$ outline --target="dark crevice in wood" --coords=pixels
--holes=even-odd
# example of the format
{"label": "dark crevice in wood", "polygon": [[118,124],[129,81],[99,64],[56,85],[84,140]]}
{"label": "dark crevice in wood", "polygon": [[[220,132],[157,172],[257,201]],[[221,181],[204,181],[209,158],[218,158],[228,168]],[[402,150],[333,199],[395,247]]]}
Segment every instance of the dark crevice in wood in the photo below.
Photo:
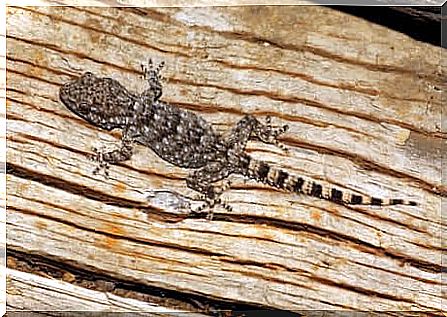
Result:
{"label": "dark crevice in wood", "polygon": [[172,307],[173,309],[207,313],[213,316],[221,316],[222,311],[243,311],[248,313],[265,309],[268,310],[268,307],[250,305],[248,304],[205,297],[204,295],[190,293],[146,285],[138,281],[131,281],[120,278],[110,276],[104,273],[98,272],[96,268],[79,268],[76,263],[62,262],[59,259],[41,255],[27,253],[9,248],[8,251],[8,267],[14,269],[57,279],[64,280],[65,276],[69,275],[71,284],[99,291],[108,292],[120,296],[158,304],[165,307]]}
{"label": "dark crevice in wood", "polygon": [[328,6],[331,8],[340,11],[365,19],[369,21],[389,28],[405,34],[417,40],[429,43],[437,46],[441,46],[441,6],[435,6],[430,7],[418,6],[387,7],[383,6],[374,7],[359,6]]}
{"label": "dark crevice in wood", "polygon": [[[197,299],[196,295],[191,295],[190,299],[185,294],[180,292],[162,289],[157,287],[149,287],[129,281],[124,282],[118,278],[109,276],[103,273],[99,273],[94,267],[91,272],[83,268],[78,268],[75,263],[68,263],[65,261],[61,263],[60,258],[56,261],[52,261],[51,256],[45,257],[41,255],[29,254],[13,249],[8,249],[8,267],[36,274],[59,279],[63,279],[68,271],[72,283],[84,287],[101,291],[109,292],[126,297],[131,297],[128,292],[117,294],[117,289],[123,289],[129,291],[135,291],[149,296],[152,302],[154,301],[166,305],[166,302],[179,301],[177,305],[188,304],[196,307],[200,301],[199,307],[203,308],[205,306],[210,307],[208,298],[203,298]],[[335,287],[339,287],[350,291],[366,295],[398,301],[412,303],[412,301],[399,297],[332,281],[313,276],[306,272],[305,275],[321,283]],[[257,262],[246,261],[239,263],[243,265],[259,265]],[[218,306],[222,310],[222,302],[217,302],[213,299],[213,307]],[[230,302],[232,307],[230,309],[235,310],[235,305],[241,304]],[[225,309],[229,309],[229,302],[224,301]],[[157,297],[161,294],[161,298]],[[191,301],[191,297],[195,300]],[[207,301],[207,304],[202,303]]]}
{"label": "dark crevice in wood", "polygon": [[[380,293],[375,291],[352,286],[344,283],[340,283],[325,279],[313,276],[310,272],[301,272],[300,273],[318,282],[323,284],[341,288],[350,291],[369,296],[373,296],[386,299],[404,302],[412,303],[412,301],[399,297],[387,294]],[[278,267],[281,269],[285,269],[291,273],[295,273],[298,271],[285,268],[281,265],[277,265],[273,263],[261,263],[254,261],[238,261],[226,260],[225,258],[221,258],[222,262],[236,263],[240,265],[249,265],[266,267],[272,269],[272,267]],[[108,281],[105,285],[109,285],[110,290],[104,290],[99,287],[99,290],[106,291],[111,291],[116,288],[116,283]],[[93,277],[102,276],[104,275],[95,273],[88,276]],[[254,273],[249,275],[257,276],[262,279],[265,276],[259,276],[259,274]],[[17,258],[16,252],[21,256],[21,252],[14,250],[13,253]],[[279,283],[285,282],[281,280],[269,279],[270,280],[275,281]],[[95,286],[93,288],[98,289],[97,285],[93,282],[89,285]],[[36,256],[32,255],[29,259],[33,260]],[[48,276],[48,270],[44,273]],[[297,286],[303,287],[303,285],[297,284]],[[63,274],[61,276],[57,276],[57,278],[61,278]],[[75,272],[69,272],[73,275]],[[103,281],[105,280],[100,278],[99,280]],[[9,257],[11,255],[8,250]],[[342,307],[346,309],[350,307]],[[40,258],[40,255],[36,257]],[[108,279],[110,280],[110,276]],[[92,279],[96,280],[95,278]],[[93,269],[95,271],[97,270]],[[101,283],[103,285],[105,284]]]}
{"label": "dark crevice in wood", "polygon": [[123,198],[119,198],[115,196],[106,194],[86,186],[81,185],[48,175],[36,172],[11,163],[7,163],[6,170],[8,174],[25,179],[35,181],[44,185],[63,190],[79,196],[83,196],[87,198],[109,204],[114,206],[128,208],[147,208],[147,206],[143,206],[137,202]]}

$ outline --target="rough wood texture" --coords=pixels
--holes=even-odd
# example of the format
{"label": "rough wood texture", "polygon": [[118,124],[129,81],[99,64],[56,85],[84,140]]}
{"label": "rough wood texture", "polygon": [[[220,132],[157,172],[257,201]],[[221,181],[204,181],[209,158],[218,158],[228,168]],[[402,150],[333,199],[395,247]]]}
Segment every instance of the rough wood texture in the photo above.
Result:
{"label": "rough wood texture", "polygon": [[[88,310],[122,312],[150,312],[152,316],[178,316],[181,311],[174,311],[170,308],[162,307],[149,303],[127,298],[124,298],[108,293],[91,290],[73,285],[67,282],[58,280],[50,279],[24,272],[9,269],[7,270],[8,280],[8,309],[13,310],[19,310],[28,309],[32,306],[35,310],[48,311],[58,311],[62,310],[71,311],[83,311]],[[191,314],[191,316],[205,316],[198,314]]]}
{"label": "rough wood texture", "polygon": [[[446,232],[441,214],[441,200],[447,191],[441,172],[441,153],[447,137],[441,121],[441,90],[446,80],[440,62],[441,49],[328,8],[316,7],[256,7],[141,9],[44,7],[8,8],[7,68],[8,162],[8,249],[34,255],[132,283],[203,296],[215,300],[281,309],[445,310],[446,293],[442,293],[441,268],[442,235]],[[184,184],[187,171],[169,165],[142,146],[130,162],[111,167],[110,179],[92,175],[93,165],[86,157],[93,147],[116,142],[120,133],[105,133],[74,116],[57,100],[60,85],[87,70],[115,78],[133,90],[143,89],[139,64],[149,58],[166,61],[164,100],[201,114],[223,132],[248,112],[257,116],[273,115],[275,124],[288,124],[291,128],[283,140],[290,149],[288,154],[274,147],[254,142],[249,145],[250,154],[293,172],[350,190],[378,196],[407,198],[421,202],[419,207],[344,207],[317,199],[282,192],[233,176],[233,188],[223,196],[235,211],[216,210],[215,220],[191,219],[176,211],[145,200],[148,190],[162,189],[183,195],[195,196]]]}

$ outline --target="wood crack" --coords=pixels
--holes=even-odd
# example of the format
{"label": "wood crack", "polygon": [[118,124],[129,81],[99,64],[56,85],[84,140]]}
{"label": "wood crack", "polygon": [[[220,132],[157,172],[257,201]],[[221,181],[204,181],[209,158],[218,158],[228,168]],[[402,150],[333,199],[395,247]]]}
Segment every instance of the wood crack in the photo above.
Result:
{"label": "wood crack", "polygon": [[119,296],[157,303],[164,306],[173,307],[191,312],[202,312],[209,313],[213,316],[219,316],[219,311],[250,311],[262,309],[266,309],[268,307],[250,305],[211,298],[198,294],[194,294],[166,289],[145,284],[135,281],[133,282],[108,275],[95,269],[91,270],[86,270],[85,268],[77,267],[75,263],[60,263],[59,259],[54,259],[50,256],[47,257],[34,254],[28,254],[18,250],[8,249],[8,267],[20,270],[26,272],[33,273],[48,277],[64,280],[70,283],[91,289],[115,294]]}

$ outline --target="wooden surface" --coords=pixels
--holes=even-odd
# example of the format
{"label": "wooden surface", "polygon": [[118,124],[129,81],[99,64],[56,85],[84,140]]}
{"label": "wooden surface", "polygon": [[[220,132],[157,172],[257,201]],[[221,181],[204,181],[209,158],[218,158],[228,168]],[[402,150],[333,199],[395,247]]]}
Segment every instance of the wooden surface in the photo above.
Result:
{"label": "wooden surface", "polygon": [[[255,7],[119,9],[111,8],[26,7],[8,8],[7,17],[7,162],[7,243],[13,262],[32,262],[35,256],[60,272],[82,270],[85,274],[128,283],[144,293],[147,287],[165,291],[173,298],[193,298],[199,312],[202,300],[224,305],[292,310],[308,309],[393,310],[445,310],[446,292],[442,293],[441,260],[445,223],[441,216],[441,202],[447,191],[441,172],[441,155],[447,139],[441,115],[441,92],[446,81],[440,63],[441,49],[339,12],[324,7]],[[290,152],[252,141],[247,148],[251,155],[292,172],[346,190],[379,196],[417,200],[421,206],[370,207],[366,206],[344,207],[318,199],[281,192],[237,176],[231,177],[234,186],[222,197],[235,209],[231,212],[217,208],[214,220],[192,219],[165,202],[167,198],[195,197],[195,193],[185,187],[186,170],[170,165],[141,145],[131,161],[110,168],[110,179],[91,174],[95,166],[87,158],[93,147],[113,146],[121,135],[116,131],[107,134],[76,117],[58,100],[58,87],[87,70],[116,79],[133,91],[145,89],[139,66],[149,58],[166,63],[163,100],[200,114],[221,131],[226,131],[246,113],[261,117],[272,114],[274,124],[291,126],[283,140]],[[42,309],[39,292],[33,292],[37,299],[16,307],[30,309]],[[92,295],[90,309],[97,310],[96,297]],[[31,272],[42,270],[38,265],[29,267]],[[17,289],[28,288],[21,282],[15,283]]]}
{"label": "wooden surface", "polygon": [[[145,312],[150,312],[152,316],[177,316],[183,311],[173,311],[172,308],[161,307],[153,304],[129,298],[125,298],[108,293],[86,289],[82,287],[76,286],[64,281],[54,279],[50,279],[29,273],[9,269],[7,270],[8,280],[8,305],[18,310],[37,306],[46,311],[58,311],[62,310],[71,311],[81,311],[88,310],[122,312],[134,311]],[[192,314],[189,316],[205,316],[200,314]]]}

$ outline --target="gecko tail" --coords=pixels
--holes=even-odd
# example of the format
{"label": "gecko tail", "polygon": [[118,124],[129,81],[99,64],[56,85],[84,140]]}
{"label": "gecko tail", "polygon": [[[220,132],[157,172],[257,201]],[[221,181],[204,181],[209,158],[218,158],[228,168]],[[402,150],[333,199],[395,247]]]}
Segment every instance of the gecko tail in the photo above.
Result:
{"label": "gecko tail", "polygon": [[356,194],[334,188],[330,186],[325,186],[298,176],[292,175],[280,169],[275,168],[264,162],[250,158],[248,167],[247,176],[268,185],[291,192],[307,195],[331,201],[343,205],[368,205],[379,206],[402,205],[417,206],[418,203],[410,200],[400,199],[378,198],[360,194]]}

